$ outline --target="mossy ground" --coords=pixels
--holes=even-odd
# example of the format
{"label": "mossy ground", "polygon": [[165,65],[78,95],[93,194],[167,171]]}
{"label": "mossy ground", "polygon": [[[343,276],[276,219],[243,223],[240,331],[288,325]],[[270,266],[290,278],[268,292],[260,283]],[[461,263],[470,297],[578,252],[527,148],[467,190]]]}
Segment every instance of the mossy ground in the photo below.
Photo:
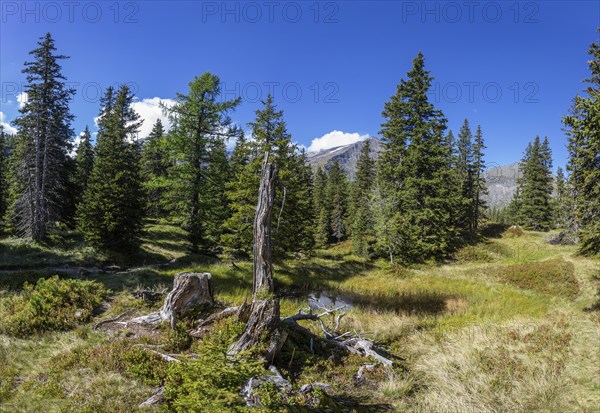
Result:
{"label": "mossy ground", "polygon": [[[526,232],[519,236],[499,234],[459,251],[454,262],[403,269],[391,267],[385,260],[368,261],[352,255],[349,243],[343,243],[309,256],[281,261],[274,266],[278,290],[283,294],[281,315],[290,315],[307,306],[305,295],[309,291],[325,289],[340,292],[354,303],[342,323],[342,329],[361,332],[401,359],[391,372],[381,368],[369,373],[367,384],[356,386],[352,376],[365,360],[326,349],[311,355],[304,337],[291,337],[276,363],[296,386],[313,381],[330,382],[335,392],[331,411],[470,412],[595,412],[600,403],[600,356],[596,348],[600,338],[600,260],[576,257],[576,247],[551,245],[546,242],[547,233]],[[62,411],[131,412],[166,378],[160,361],[126,350],[138,345],[166,345],[183,354],[202,350],[164,329],[155,337],[139,337],[124,331],[108,334],[90,329],[94,323],[129,310],[142,314],[151,310],[153,306],[132,297],[130,290],[141,287],[160,290],[171,285],[173,275],[181,271],[212,272],[216,298],[224,305],[239,304],[251,294],[251,262],[230,263],[199,255],[188,255],[185,234],[172,226],[149,225],[142,252],[130,262],[137,269],[84,277],[101,283],[113,293],[95,320],[72,331],[44,333],[25,340],[0,335],[0,411],[13,412]],[[96,265],[110,260],[82,247],[75,238],[66,249],[28,244],[16,239],[0,240],[0,286],[4,289],[0,301],[19,291],[23,278],[32,281],[61,271],[41,268],[65,265]],[[174,264],[167,267],[145,266],[174,259]],[[157,406],[143,411],[160,411]],[[320,329],[307,323],[316,333]]]}

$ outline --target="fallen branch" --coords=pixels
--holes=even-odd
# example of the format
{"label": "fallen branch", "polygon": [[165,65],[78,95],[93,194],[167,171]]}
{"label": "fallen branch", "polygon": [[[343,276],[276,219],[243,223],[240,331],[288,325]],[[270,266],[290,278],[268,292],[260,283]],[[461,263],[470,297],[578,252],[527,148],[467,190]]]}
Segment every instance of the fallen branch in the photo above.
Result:
{"label": "fallen branch", "polygon": [[[314,334],[306,328],[299,325],[298,321],[305,320],[318,321],[326,337],[320,337],[316,336],[320,341],[334,346],[354,354],[366,357],[372,357],[380,363],[387,367],[391,367],[394,362],[380,354],[376,351],[373,342],[364,338],[356,332],[345,332],[341,334],[337,333],[340,327],[341,319],[345,316],[346,312],[338,312],[346,307],[343,306],[327,309],[323,307],[324,311],[319,314],[314,314],[311,308],[306,312],[301,308],[297,314],[283,319],[281,323],[293,330],[311,337],[311,353],[312,351],[312,341]],[[322,319],[328,315],[334,315],[334,327],[330,328],[326,326]]]}
{"label": "fallen branch", "polygon": [[358,371],[354,376],[354,377],[356,384],[362,384],[365,380],[366,379],[365,374],[366,371],[372,371],[376,368],[377,364],[371,363],[367,363],[369,364],[364,364],[359,367]]}
{"label": "fallen branch", "polygon": [[168,362],[176,362],[178,363],[182,361],[167,354],[161,353],[155,350],[145,348],[145,350],[156,355],[157,355],[163,359]]}
{"label": "fallen branch", "polygon": [[93,329],[95,330],[99,328],[101,326],[108,323],[115,322],[119,321],[121,318],[133,312],[135,310],[128,310],[124,312],[115,317],[104,320],[101,321],[94,325]]}
{"label": "fallen branch", "polygon": [[156,390],[156,391],[154,395],[149,398],[145,401],[141,403],[138,407],[142,407],[149,406],[157,404],[161,402],[165,399],[163,392],[164,388],[162,387],[161,387]]}

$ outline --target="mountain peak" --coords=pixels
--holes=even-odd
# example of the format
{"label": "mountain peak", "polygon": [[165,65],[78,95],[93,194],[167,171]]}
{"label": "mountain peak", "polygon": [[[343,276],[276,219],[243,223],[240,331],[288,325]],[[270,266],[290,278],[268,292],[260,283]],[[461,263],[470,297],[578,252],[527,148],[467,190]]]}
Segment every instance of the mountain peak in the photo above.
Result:
{"label": "mountain peak", "polygon": [[315,170],[319,165],[327,172],[335,161],[339,161],[342,169],[351,181],[355,176],[356,164],[363,146],[365,142],[369,142],[371,157],[375,159],[382,148],[381,142],[376,137],[372,137],[350,144],[331,148],[317,152],[309,152],[307,155],[307,161]]}

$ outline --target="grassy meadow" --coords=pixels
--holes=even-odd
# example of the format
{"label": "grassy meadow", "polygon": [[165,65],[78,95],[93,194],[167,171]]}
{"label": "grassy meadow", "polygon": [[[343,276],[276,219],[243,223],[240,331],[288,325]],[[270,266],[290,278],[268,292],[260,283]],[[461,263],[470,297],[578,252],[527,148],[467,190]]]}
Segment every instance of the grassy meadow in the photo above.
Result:
{"label": "grassy meadow", "polygon": [[[274,363],[296,388],[317,381],[329,383],[334,391],[316,406],[305,400],[272,401],[270,411],[338,411],[457,412],[597,412],[600,405],[600,261],[576,256],[576,247],[547,244],[548,233],[526,232],[521,235],[503,231],[459,251],[453,261],[410,268],[392,267],[385,260],[369,261],[353,256],[349,242],[307,256],[291,258],[275,264],[276,285],[281,295],[281,316],[291,315],[307,305],[307,293],[324,291],[352,304],[341,324],[341,330],[359,332],[396,358],[392,370],[379,367],[367,373],[366,381],[357,384],[353,376],[366,359],[321,348],[311,354],[305,338],[291,335]],[[224,411],[217,406],[232,406],[229,411],[249,411],[236,405],[237,372],[219,373],[207,364],[218,366],[219,356],[240,330],[233,321],[220,322],[201,339],[190,339],[184,331],[194,320],[174,332],[164,327],[144,335],[134,329],[93,329],[98,322],[123,314],[142,315],[160,307],[162,299],[154,303],[135,298],[132,292],[141,288],[161,291],[171,287],[173,275],[183,271],[211,272],[217,301],[224,306],[239,304],[251,295],[252,262],[235,262],[197,255],[188,255],[184,232],[168,225],[148,225],[141,254],[120,266],[80,246],[80,241],[70,238],[67,249],[33,245],[14,238],[0,241],[0,412],[93,412]],[[23,282],[54,276],[92,281],[102,285],[101,301],[88,316],[58,331],[25,330],[30,320],[17,316],[28,296],[31,304],[44,292],[24,291]],[[148,350],[156,347],[178,356],[189,371],[177,370]],[[137,407],[165,383],[170,404]],[[237,370],[252,371],[253,365],[248,361]],[[319,334],[318,323],[302,324]],[[191,370],[196,380],[192,386],[187,379]],[[225,364],[222,371],[235,370]],[[221,383],[219,377],[233,378]],[[203,395],[211,400],[195,400]]]}

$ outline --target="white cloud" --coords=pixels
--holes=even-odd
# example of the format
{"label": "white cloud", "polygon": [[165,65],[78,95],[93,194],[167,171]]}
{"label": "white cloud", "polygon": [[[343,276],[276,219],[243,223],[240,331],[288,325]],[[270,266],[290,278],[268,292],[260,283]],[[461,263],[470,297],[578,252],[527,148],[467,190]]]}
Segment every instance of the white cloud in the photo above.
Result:
{"label": "white cloud", "polygon": [[0,112],[0,124],[3,126],[5,133],[10,134],[15,134],[17,133],[17,129],[13,127],[9,124],[4,121],[5,120],[5,116],[3,112]]}
{"label": "white cloud", "polygon": [[367,139],[369,136],[368,134],[348,133],[337,130],[334,130],[318,138],[313,139],[310,146],[308,148],[308,152],[317,152],[335,147],[346,145]]}
{"label": "white cloud", "polygon": [[85,133],[86,132],[82,131],[75,137],[72,150],[70,154],[73,157],[76,153],[77,149],[81,142],[82,137]]}
{"label": "white cloud", "polygon": [[[169,107],[176,103],[171,99],[162,99],[158,97],[149,98],[138,101],[132,103],[131,107],[137,112],[140,117],[140,120],[144,121],[139,131],[138,136],[139,139],[146,139],[150,134],[154,125],[158,119],[160,119],[166,132],[170,130],[171,126],[167,116],[163,112],[161,105],[161,103]],[[100,116],[96,116],[94,119],[94,123],[97,129]],[[92,135],[95,140],[97,133],[93,133]]]}
{"label": "white cloud", "polygon": [[21,92],[17,97],[17,101],[19,104],[19,108],[22,108],[28,100],[28,94],[25,92]]}
{"label": "white cloud", "polygon": [[176,102],[171,99],[162,99],[157,97],[140,100],[142,101],[133,102],[132,107],[140,116],[144,121],[140,129],[139,136],[140,139],[145,139],[150,133],[157,120],[160,119],[166,131],[170,130],[170,124],[168,118],[164,114],[160,104],[163,103],[164,105],[171,106]]}

